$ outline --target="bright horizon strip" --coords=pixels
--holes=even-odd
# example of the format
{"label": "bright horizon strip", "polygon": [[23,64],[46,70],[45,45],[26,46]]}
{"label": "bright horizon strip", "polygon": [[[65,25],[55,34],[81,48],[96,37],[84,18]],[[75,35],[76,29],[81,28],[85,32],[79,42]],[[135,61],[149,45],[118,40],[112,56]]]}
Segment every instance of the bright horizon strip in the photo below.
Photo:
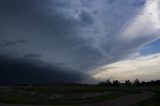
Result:
{"label": "bright horizon strip", "polygon": [[151,80],[156,80],[160,79],[160,53],[156,53],[158,54],[154,54],[146,56],[140,56],[133,59],[132,58],[130,59],[121,61],[104,66],[101,67],[96,69],[91,73],[90,74],[95,78],[98,80],[106,80],[108,79],[113,80],[117,80],[121,81],[128,80],[128,79],[133,81],[134,80],[137,78],[140,80],[148,81]]}

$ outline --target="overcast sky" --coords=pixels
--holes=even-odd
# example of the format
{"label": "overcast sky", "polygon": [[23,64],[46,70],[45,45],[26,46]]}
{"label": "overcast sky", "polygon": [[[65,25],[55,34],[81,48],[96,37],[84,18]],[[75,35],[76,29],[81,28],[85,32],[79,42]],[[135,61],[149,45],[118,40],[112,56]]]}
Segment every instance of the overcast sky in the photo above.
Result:
{"label": "overcast sky", "polygon": [[93,82],[95,78],[99,80],[110,79],[116,79],[123,80],[124,78],[129,79],[139,78],[145,80],[157,79],[160,78],[157,74],[160,70],[160,27],[160,0],[0,0],[0,75],[0,82],[5,83],[18,82]]}

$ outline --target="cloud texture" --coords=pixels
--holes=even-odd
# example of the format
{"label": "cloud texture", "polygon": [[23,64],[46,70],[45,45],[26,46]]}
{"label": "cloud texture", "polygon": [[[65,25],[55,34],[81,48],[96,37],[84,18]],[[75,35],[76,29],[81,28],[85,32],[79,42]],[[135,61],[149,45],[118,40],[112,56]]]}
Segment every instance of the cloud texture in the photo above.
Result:
{"label": "cloud texture", "polygon": [[109,79],[113,80],[117,79],[121,81],[123,81],[127,79],[134,80],[137,78],[141,80],[147,81],[151,80],[155,80],[159,79],[160,75],[159,76],[160,68],[160,64],[159,66],[160,60],[160,55],[159,53],[157,54],[150,55],[148,56],[138,57],[134,59],[130,59],[121,61],[111,64],[101,67],[92,72],[93,77],[99,80],[104,80]]}
{"label": "cloud texture", "polygon": [[[92,70],[99,67],[119,61],[125,59],[129,57],[134,57],[137,53],[139,49],[143,47],[147,43],[159,38],[160,30],[159,12],[160,8],[159,6],[160,4],[159,0],[91,0],[23,0],[0,0],[0,15],[1,13],[0,22],[0,51],[1,55],[6,54],[10,54],[9,58],[10,57],[19,58],[30,58],[39,59],[45,63],[55,64],[62,64],[72,69],[81,71],[83,73],[88,73]],[[5,56],[8,58],[8,55]]]}

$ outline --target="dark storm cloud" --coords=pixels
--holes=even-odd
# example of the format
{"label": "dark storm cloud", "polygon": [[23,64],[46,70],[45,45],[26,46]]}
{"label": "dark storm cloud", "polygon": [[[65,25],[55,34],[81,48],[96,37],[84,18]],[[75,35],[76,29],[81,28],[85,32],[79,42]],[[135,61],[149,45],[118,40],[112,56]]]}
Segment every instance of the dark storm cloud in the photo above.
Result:
{"label": "dark storm cloud", "polygon": [[[5,5],[6,9],[5,8],[3,17],[4,16],[8,17],[12,20],[13,24],[13,26],[7,26],[4,30],[12,29],[14,32],[10,34],[6,34],[9,35],[5,38],[12,38],[14,34],[14,36],[18,36],[23,37],[23,36],[32,43],[32,41],[31,40],[34,42],[37,40],[41,43],[38,48],[42,48],[40,46],[42,46],[46,45],[47,47],[44,48],[44,51],[48,51],[48,49],[54,49],[55,51],[52,53],[53,57],[66,58],[65,54],[64,53],[67,55],[73,54],[73,56],[69,58],[72,60],[72,57],[76,59],[81,59],[81,55],[83,55],[84,53],[81,54],[81,51],[74,48],[78,48],[79,44],[84,48],[86,49],[82,51],[88,51],[84,56],[85,59],[76,61],[82,62],[82,63],[88,59],[88,55],[92,55],[98,58],[100,52],[95,49],[90,42],[93,42],[89,39],[87,39],[80,36],[82,32],[79,32],[79,27],[87,27],[93,24],[94,20],[92,16],[89,12],[82,10],[81,9],[79,13],[76,14],[80,17],[78,19],[68,15],[67,11],[63,11],[63,8],[71,8],[68,2],[57,1],[47,0],[44,4],[38,1],[33,1],[33,4],[31,0],[29,0],[26,4],[26,0],[22,0],[22,1],[18,0],[15,2],[9,2],[9,0],[7,0],[8,2],[5,1],[2,7]],[[73,61],[72,63],[68,62],[68,58],[67,60],[62,59],[62,61],[69,63],[72,67],[75,62]],[[79,67],[83,67],[82,68],[88,64],[92,64],[88,62],[87,64],[81,64],[77,63],[75,66],[83,65]],[[31,38],[33,37],[34,36],[38,38],[33,40],[26,36],[33,35],[31,34],[35,33]],[[59,52],[60,57],[56,56],[54,52]],[[7,45],[10,44],[15,44],[15,42],[8,42]],[[93,48],[96,53],[90,54],[93,50]],[[47,40],[43,42],[40,42],[41,40],[45,40],[46,39]],[[32,44],[30,48],[32,49],[33,48]],[[16,34],[13,33],[17,30]],[[10,8],[9,5],[13,5]],[[23,31],[21,36],[21,30]],[[52,46],[52,48],[48,48],[48,47]],[[47,46],[48,44],[52,44],[51,45]],[[52,1],[52,5],[50,5],[51,3]],[[52,12],[53,14],[49,13]],[[14,13],[14,15],[11,14]],[[72,48],[74,49],[69,49]]]}
{"label": "dark storm cloud", "polygon": [[79,15],[81,19],[81,20],[84,25],[89,24],[89,25],[94,23],[94,20],[92,16],[90,16],[92,15],[86,12],[87,11],[82,11],[80,15]]}
{"label": "dark storm cloud", "polygon": [[113,4],[116,0],[107,0],[108,5],[109,4]]}
{"label": "dark storm cloud", "polygon": [[[17,0],[0,0],[0,15],[1,13],[0,22],[0,41],[5,38],[7,47],[2,45],[0,49],[1,54],[15,54],[8,57],[24,57],[32,60],[36,59],[40,59],[44,62],[71,67],[77,70],[77,69],[83,72],[96,68],[100,66],[112,63],[123,59],[134,54],[141,47],[151,39],[156,39],[151,37],[146,36],[140,37],[130,40],[127,39],[125,40],[121,38],[126,26],[134,21],[133,18],[138,16],[139,12],[143,10],[145,4],[144,0],[82,0]],[[21,39],[28,41],[24,46],[24,42],[16,42]],[[72,74],[70,71],[65,71],[65,75]],[[105,5],[107,1],[109,5]],[[126,38],[130,38],[129,34]],[[1,45],[4,42],[0,42]],[[55,71],[56,73],[59,71]],[[15,46],[8,46],[13,45]]]}
{"label": "dark storm cloud", "polygon": [[134,0],[132,3],[133,6],[143,6],[146,2],[146,0]]}
{"label": "dark storm cloud", "polygon": [[32,59],[32,61],[24,58],[22,59],[11,59],[3,57],[0,56],[0,84],[7,84],[24,83],[42,83],[67,82],[80,82],[86,78],[90,76],[86,75],[85,74],[74,70],[63,66],[60,66],[56,65],[56,64],[51,66],[45,63],[38,61],[34,62]]}
{"label": "dark storm cloud", "polygon": [[39,54],[38,54],[26,54],[25,57],[32,58],[39,58],[43,56]]}
{"label": "dark storm cloud", "polygon": [[25,40],[19,40],[17,41],[3,41],[5,42],[1,45],[3,46],[14,46],[18,44],[25,44],[29,42]]}
{"label": "dark storm cloud", "polygon": [[[96,38],[101,37],[101,31],[96,35],[97,37],[95,38],[91,37],[94,35],[91,32],[95,31],[92,27],[96,21],[93,19],[95,18],[91,12],[93,11],[82,9],[86,7],[78,7],[78,1],[67,2],[66,0],[47,0],[43,1],[35,0],[18,0],[14,1],[8,0],[1,0],[1,13],[6,19],[6,17],[14,24],[3,29],[7,31],[11,29],[14,30],[13,33],[7,34],[9,39],[13,36],[23,36],[32,43],[33,42],[39,42],[36,49],[41,48],[45,51],[51,51],[53,48],[52,56],[55,57],[62,58],[62,61],[65,63],[78,68],[84,69],[89,66],[89,67],[93,65],[102,62],[98,62],[105,58],[108,59],[105,61],[111,61],[101,52],[110,52],[112,48],[109,47],[111,41],[107,42],[108,36],[112,36],[111,39],[114,40],[114,33],[116,32],[111,29],[117,29],[122,25],[117,19],[117,17],[113,17],[112,12],[106,11],[107,19],[111,21],[110,29],[110,33],[103,39],[106,39],[106,43],[102,44],[96,44],[97,45],[104,45],[104,47],[94,47]],[[69,11],[78,10],[76,9],[80,10],[74,14]],[[86,0],[86,1],[82,2],[89,5],[90,2]],[[9,42],[6,44],[15,44],[15,42]],[[32,49],[34,45],[31,44],[29,48]],[[116,18],[114,23],[111,22]],[[31,40],[29,36],[29,35],[32,35]],[[35,51],[33,50],[29,50],[30,52]],[[70,62],[69,59],[74,61]],[[38,38],[32,38],[33,36]],[[90,37],[84,37],[88,35]],[[48,53],[43,55],[49,55]],[[112,1],[107,1],[110,3]],[[72,7],[75,5],[77,7]],[[14,34],[15,30],[17,32]],[[106,46],[108,48],[105,50]],[[6,23],[3,24],[6,26]],[[77,18],[74,16],[78,16]],[[102,41],[98,41],[98,43],[100,42]],[[105,24],[108,25],[108,23]],[[93,1],[94,2],[97,0]]]}

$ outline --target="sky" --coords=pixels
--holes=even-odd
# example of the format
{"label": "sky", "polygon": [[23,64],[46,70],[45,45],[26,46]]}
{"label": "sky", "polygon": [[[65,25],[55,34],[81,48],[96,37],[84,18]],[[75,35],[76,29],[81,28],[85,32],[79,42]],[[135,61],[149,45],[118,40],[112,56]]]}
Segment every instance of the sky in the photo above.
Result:
{"label": "sky", "polygon": [[160,0],[0,0],[0,75],[0,83],[4,84],[17,83],[43,83],[62,82],[85,83],[92,83],[97,81],[109,79],[113,80],[116,79],[121,80],[130,79],[151,80],[160,78],[158,74],[160,71]]}

